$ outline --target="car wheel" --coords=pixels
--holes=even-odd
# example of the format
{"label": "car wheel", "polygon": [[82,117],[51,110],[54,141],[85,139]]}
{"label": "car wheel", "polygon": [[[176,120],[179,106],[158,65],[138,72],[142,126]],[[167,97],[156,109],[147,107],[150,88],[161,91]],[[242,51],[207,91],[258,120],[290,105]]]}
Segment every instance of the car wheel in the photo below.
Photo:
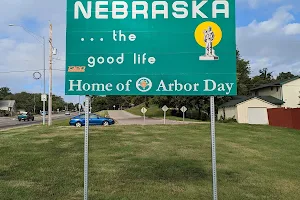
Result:
{"label": "car wheel", "polygon": [[83,125],[79,122],[78,122],[74,125],[77,127],[81,127]]}
{"label": "car wheel", "polygon": [[109,122],[108,121],[104,121],[103,124],[103,126],[108,126],[109,124]]}
{"label": "car wheel", "polygon": [[21,121],[21,119],[18,119],[18,121]]}

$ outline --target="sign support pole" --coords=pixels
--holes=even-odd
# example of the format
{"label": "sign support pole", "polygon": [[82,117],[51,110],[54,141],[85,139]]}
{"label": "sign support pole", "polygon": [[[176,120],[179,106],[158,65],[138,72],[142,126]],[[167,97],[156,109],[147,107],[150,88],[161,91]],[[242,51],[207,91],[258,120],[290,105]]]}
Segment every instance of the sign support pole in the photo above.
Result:
{"label": "sign support pole", "polygon": [[217,179],[216,162],[216,153],[215,136],[215,111],[214,96],[211,96],[210,99],[210,111],[211,119],[211,141],[212,159],[212,174],[213,192],[213,200],[217,200]]}
{"label": "sign support pole", "polygon": [[166,111],[164,111],[164,124],[166,124]]}
{"label": "sign support pole", "polygon": [[90,97],[88,96],[86,96],[85,101],[85,125],[84,142],[84,200],[88,200],[88,144],[89,126],[89,107]]}
{"label": "sign support pole", "polygon": [[143,114],[144,120],[144,126],[146,123],[145,113]]}
{"label": "sign support pole", "polygon": [[183,113],[183,123],[185,120],[185,113]]}

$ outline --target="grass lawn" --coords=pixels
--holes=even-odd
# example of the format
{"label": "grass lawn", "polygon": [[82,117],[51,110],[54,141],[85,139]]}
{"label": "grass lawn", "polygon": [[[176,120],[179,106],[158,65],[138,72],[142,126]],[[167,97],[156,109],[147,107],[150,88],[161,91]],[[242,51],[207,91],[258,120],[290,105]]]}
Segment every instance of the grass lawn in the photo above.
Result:
{"label": "grass lawn", "polygon": [[[89,143],[90,147],[89,168],[89,199],[93,200],[108,199],[115,200],[119,199],[138,200],[161,200],[174,199],[178,200],[199,199],[211,199],[211,171],[210,128],[208,124],[190,124],[192,125],[157,126],[126,126],[94,127],[90,129]],[[260,199],[283,200],[295,200],[300,198],[300,175],[299,171],[300,159],[300,131],[264,126],[256,126],[232,124],[217,124],[217,167],[219,199],[234,200]],[[37,126],[0,132],[0,199],[27,200],[83,200],[83,128],[56,125],[50,128]]]}
{"label": "grass lawn", "polygon": [[99,112],[97,112],[98,115],[102,117],[109,116],[109,114],[107,110],[103,110]]}

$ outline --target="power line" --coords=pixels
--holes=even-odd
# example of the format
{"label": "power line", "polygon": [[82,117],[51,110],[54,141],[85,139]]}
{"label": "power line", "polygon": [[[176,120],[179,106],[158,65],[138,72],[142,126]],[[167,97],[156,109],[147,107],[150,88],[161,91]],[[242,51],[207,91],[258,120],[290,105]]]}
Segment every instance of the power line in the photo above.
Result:
{"label": "power line", "polygon": [[[41,71],[45,69],[35,69],[36,70],[30,70],[16,71],[12,71],[0,72],[0,74],[6,74],[13,73],[17,73],[32,72]],[[53,69],[51,70],[60,71],[67,71],[64,69]],[[46,69],[46,70],[50,70],[48,69]]]}
{"label": "power line", "polygon": [[53,58],[53,60],[63,61],[67,61],[66,60],[58,58]]}

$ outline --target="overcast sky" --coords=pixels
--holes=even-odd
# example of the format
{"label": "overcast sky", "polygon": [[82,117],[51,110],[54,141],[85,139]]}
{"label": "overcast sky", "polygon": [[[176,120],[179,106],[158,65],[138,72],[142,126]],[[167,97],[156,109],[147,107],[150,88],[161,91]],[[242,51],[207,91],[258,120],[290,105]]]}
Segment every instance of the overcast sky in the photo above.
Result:
{"label": "overcast sky", "polygon": [[[42,80],[33,80],[32,73],[37,70],[42,73],[43,65],[43,46],[34,38],[19,27],[7,27],[11,23],[24,26],[29,30],[41,36],[45,36],[47,42],[49,35],[48,28],[50,19],[53,25],[53,42],[59,53],[54,57],[53,74],[53,92],[58,95],[62,96],[65,100],[75,102],[79,97],[64,96],[64,71],[59,71],[65,68],[64,62],[65,56],[65,31],[66,21],[65,17],[66,7],[66,1],[58,0],[1,0],[0,36],[0,88],[5,86],[10,87],[13,93],[22,91],[35,92],[42,92],[43,87]],[[237,46],[243,58],[250,60],[252,75],[256,75],[259,69],[266,67],[276,75],[283,70],[285,72],[290,71],[296,74],[300,74],[300,0],[236,0]],[[48,55],[49,49],[47,44],[46,55],[47,67],[48,69]],[[48,76],[46,76],[46,92],[48,92]],[[34,70],[29,72],[12,72],[15,71],[23,71]]]}

